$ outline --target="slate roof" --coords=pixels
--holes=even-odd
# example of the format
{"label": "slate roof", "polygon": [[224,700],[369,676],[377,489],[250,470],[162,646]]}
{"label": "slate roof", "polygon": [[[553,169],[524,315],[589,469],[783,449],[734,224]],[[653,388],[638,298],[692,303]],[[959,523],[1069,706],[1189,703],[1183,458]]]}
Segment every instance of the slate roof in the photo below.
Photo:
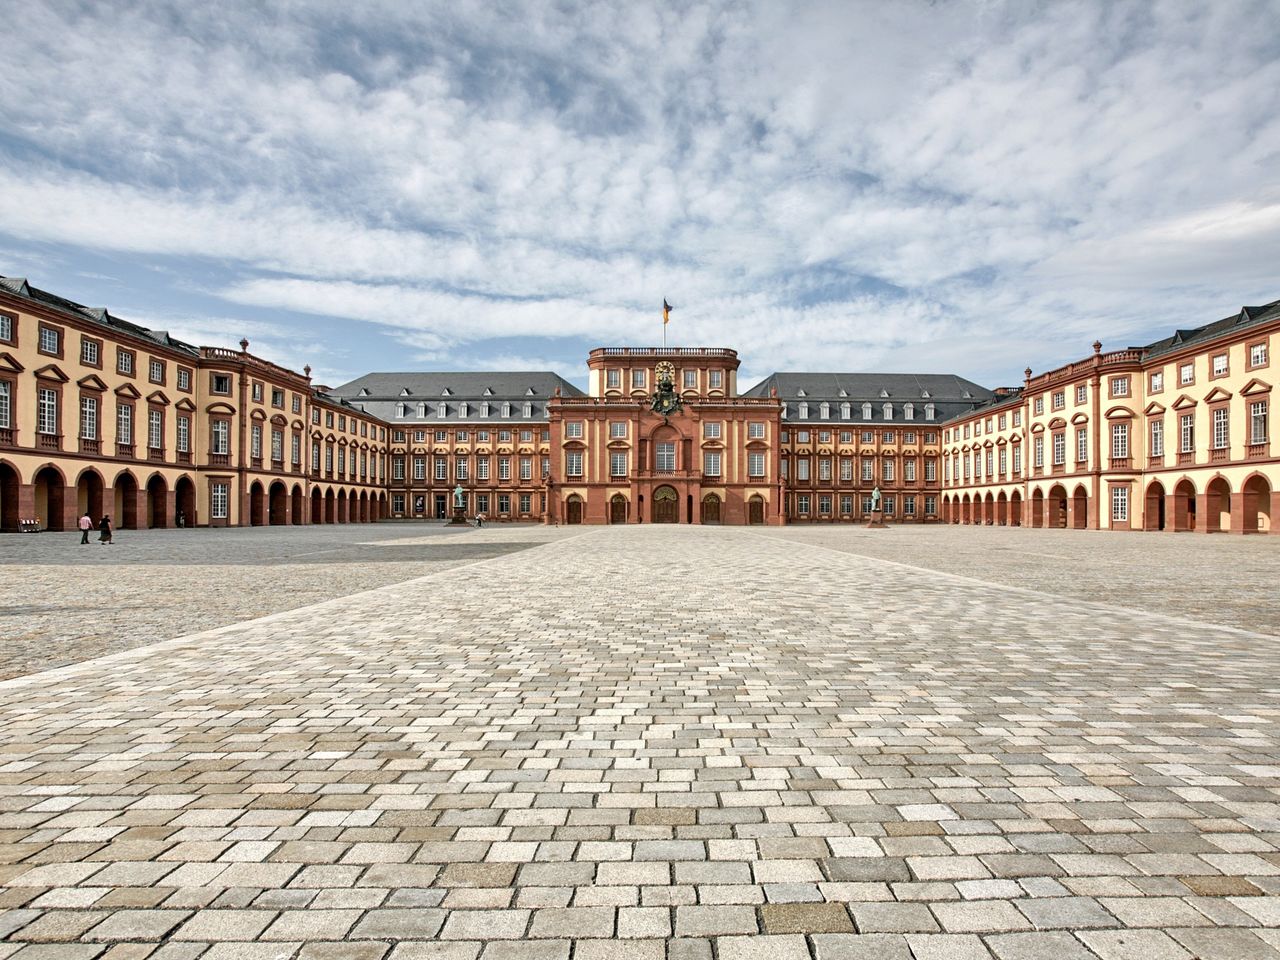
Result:
{"label": "slate roof", "polygon": [[[948,374],[859,373],[775,372],[745,392],[743,396],[768,397],[774,388],[786,407],[785,417],[790,420],[799,420],[798,403],[806,402],[809,406],[809,415],[804,422],[847,422],[853,423],[884,422],[883,407],[887,402],[893,404],[893,423],[940,422],[988,401],[993,396],[992,391],[964,378]],[[824,421],[819,417],[819,406],[824,400],[830,404],[829,417]],[[935,409],[933,421],[924,421],[924,405],[932,403]],[[914,421],[904,420],[903,405],[914,404]],[[842,403],[850,403],[850,418],[840,417]],[[863,418],[863,403],[871,403],[871,418]]]}
{"label": "slate roof", "polygon": [[139,337],[169,348],[195,356],[199,354],[197,347],[172,337],[165,331],[155,331],[127,321],[113,315],[105,308],[88,307],[29,285],[25,278],[0,277],[0,287],[15,295],[28,299],[67,314],[72,314],[78,319],[85,320]]}
{"label": "slate roof", "polygon": [[[547,403],[558,387],[562,396],[578,397],[585,394],[570,382],[551,371],[499,372],[476,371],[472,372],[374,372],[330,390],[330,394],[391,423],[497,423],[547,419]],[[511,402],[511,417],[502,417],[502,402]],[[524,403],[532,404],[532,417],[523,416]],[[397,416],[399,404],[405,404],[405,417]],[[438,406],[445,403],[445,417],[439,417]],[[484,403],[489,403],[489,414],[482,412]],[[464,403],[467,413],[461,413]]]}
{"label": "slate roof", "polygon": [[1196,328],[1180,329],[1170,336],[1154,342],[1141,349],[1145,351],[1145,360],[1180,350],[1190,345],[1208,341],[1237,329],[1242,329],[1280,318],[1280,299],[1261,306],[1244,306],[1237,314]]}

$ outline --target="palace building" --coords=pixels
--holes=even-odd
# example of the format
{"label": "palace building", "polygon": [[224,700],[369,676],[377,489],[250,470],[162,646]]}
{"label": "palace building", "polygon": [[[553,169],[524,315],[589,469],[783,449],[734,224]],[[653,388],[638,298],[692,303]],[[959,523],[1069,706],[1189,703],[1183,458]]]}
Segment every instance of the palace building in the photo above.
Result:
{"label": "palace building", "polygon": [[737,351],[710,347],[601,347],[588,355],[586,393],[553,372],[378,372],[332,389],[251,354],[246,339],[235,349],[193,345],[31,286],[23,279],[0,277],[0,529],[73,530],[78,514],[111,515],[118,527],[241,526],[443,519],[461,486],[467,515],[499,522],[756,524],[864,522],[879,487],[884,517],[893,523],[955,523],[1095,529],[1272,532],[1280,503],[1280,458],[1272,453],[1271,356],[1280,336],[1280,300],[1137,348],[1092,355],[1009,388],[988,389],[957,375],[779,372],[741,390]]}

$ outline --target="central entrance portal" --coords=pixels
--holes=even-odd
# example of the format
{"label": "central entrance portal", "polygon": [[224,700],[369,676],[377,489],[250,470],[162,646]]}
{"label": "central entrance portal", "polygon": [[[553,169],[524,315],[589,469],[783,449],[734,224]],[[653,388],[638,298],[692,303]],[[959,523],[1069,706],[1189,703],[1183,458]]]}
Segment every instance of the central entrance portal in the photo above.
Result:
{"label": "central entrance portal", "polygon": [[653,493],[652,523],[678,523],[678,497],[676,491],[671,486],[661,486]]}

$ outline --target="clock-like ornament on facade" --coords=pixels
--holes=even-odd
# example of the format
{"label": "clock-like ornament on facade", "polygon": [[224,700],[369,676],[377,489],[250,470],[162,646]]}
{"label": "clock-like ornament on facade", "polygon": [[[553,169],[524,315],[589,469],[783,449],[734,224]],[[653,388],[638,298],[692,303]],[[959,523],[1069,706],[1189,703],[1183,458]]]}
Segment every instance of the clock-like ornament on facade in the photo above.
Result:
{"label": "clock-like ornament on facade", "polygon": [[651,398],[651,408],[654,412],[666,417],[682,410],[682,401],[674,388],[674,381],[676,373],[674,365],[669,361],[659,361],[655,368],[656,389]]}

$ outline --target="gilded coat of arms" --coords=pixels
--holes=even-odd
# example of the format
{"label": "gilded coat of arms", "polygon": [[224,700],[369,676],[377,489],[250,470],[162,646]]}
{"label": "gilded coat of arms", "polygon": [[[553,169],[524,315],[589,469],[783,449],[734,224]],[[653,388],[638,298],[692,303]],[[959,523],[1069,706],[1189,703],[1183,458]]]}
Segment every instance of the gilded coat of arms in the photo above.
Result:
{"label": "gilded coat of arms", "polygon": [[651,398],[651,410],[665,417],[678,412],[682,409],[682,400],[674,390],[675,369],[673,364],[668,361],[660,361],[655,368],[656,389]]}

